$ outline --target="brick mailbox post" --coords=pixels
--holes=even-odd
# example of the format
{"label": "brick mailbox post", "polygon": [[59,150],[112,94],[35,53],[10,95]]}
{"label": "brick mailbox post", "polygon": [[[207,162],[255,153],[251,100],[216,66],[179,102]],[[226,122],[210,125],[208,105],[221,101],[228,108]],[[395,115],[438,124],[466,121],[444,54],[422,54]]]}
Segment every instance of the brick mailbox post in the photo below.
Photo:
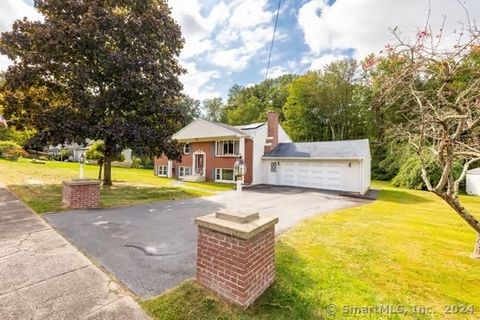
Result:
{"label": "brick mailbox post", "polygon": [[68,208],[77,209],[81,209],[100,208],[100,181],[96,180],[92,180],[78,179],[80,180],[63,181],[62,201]]}
{"label": "brick mailbox post", "polygon": [[259,213],[240,213],[219,212],[197,218],[196,223],[198,227],[197,260],[197,281],[226,299],[245,308],[249,307],[271,284],[275,278],[275,224],[279,222],[277,217],[259,217]]}

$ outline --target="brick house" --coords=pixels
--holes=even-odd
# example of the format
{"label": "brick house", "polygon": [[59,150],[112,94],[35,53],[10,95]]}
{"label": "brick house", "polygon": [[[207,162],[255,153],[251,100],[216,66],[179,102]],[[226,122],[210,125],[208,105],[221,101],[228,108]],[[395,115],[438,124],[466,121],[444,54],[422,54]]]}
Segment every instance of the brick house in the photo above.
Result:
{"label": "brick house", "polygon": [[194,181],[234,182],[233,167],[239,156],[243,156],[248,169],[243,183],[250,185],[265,184],[305,187],[363,193],[368,191],[370,184],[370,152],[368,140],[333,141],[321,142],[293,143],[278,121],[278,113],[268,111],[267,122],[238,126],[233,126],[199,119],[195,120],[172,136],[184,145],[181,161],[170,160],[165,156],[154,159],[154,173],[159,176]]}

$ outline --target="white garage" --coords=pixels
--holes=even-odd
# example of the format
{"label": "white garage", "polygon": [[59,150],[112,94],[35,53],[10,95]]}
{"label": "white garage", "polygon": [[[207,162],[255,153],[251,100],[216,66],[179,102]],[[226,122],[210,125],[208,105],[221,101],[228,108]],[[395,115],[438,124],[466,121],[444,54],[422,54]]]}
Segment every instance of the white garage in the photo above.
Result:
{"label": "white garage", "polygon": [[368,140],[350,140],[346,141],[313,142],[305,143],[280,143],[271,153],[265,154],[263,158],[266,175],[265,179],[267,184],[276,185],[301,187],[343,191],[364,194],[370,189],[370,166],[371,160]]}
{"label": "white garage", "polygon": [[466,190],[467,194],[480,196],[480,168],[475,168],[477,169],[472,169],[467,172],[466,179]]}

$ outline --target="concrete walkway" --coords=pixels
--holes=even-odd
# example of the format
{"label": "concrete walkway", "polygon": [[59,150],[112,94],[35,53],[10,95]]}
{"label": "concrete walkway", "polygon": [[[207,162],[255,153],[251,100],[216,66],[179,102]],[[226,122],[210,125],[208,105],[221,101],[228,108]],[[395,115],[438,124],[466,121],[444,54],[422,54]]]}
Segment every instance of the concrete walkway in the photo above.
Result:
{"label": "concrete walkway", "polygon": [[0,186],[0,319],[113,319],[147,319],[138,304],[88,259],[20,201],[11,193]]}

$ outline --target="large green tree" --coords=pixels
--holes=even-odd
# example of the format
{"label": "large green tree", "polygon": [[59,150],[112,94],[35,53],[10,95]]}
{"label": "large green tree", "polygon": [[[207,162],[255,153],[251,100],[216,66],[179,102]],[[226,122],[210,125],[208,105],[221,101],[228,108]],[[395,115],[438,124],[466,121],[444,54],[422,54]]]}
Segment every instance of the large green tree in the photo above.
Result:
{"label": "large green tree", "polygon": [[226,122],[225,115],[225,104],[223,103],[223,99],[219,97],[214,98],[206,99],[203,102],[203,110],[204,108],[205,116],[206,120],[216,122]]}
{"label": "large green tree", "polygon": [[201,102],[187,95],[185,95],[179,100],[178,104],[181,111],[183,115],[183,119],[182,124],[184,126],[191,122],[195,119],[201,117]]}
{"label": "large green tree", "polygon": [[105,141],[104,185],[111,185],[111,162],[124,148],[131,148],[138,154],[159,155],[165,152],[171,159],[179,156],[177,144],[169,138],[182,124],[182,114],[177,104],[182,86],[178,77],[184,70],[179,66],[178,56],[184,44],[180,28],[170,16],[170,10],[165,0],[63,0],[34,0],[35,7],[45,18],[43,22],[33,22],[25,19],[14,22],[12,31],[3,33],[0,39],[0,52],[7,55],[14,63],[7,71],[4,92],[5,113],[15,126],[29,125],[36,129],[38,142],[54,144],[69,142],[84,142],[86,138]]}
{"label": "large green tree", "polygon": [[368,110],[361,104],[356,104],[353,99],[355,91],[358,86],[358,66],[356,60],[346,59],[333,62],[326,66],[324,70],[310,71],[294,80],[289,87],[288,97],[283,109],[285,118],[284,125],[287,131],[294,140],[304,141],[323,140],[337,140],[357,138],[363,138],[368,136]]}
{"label": "large green tree", "polygon": [[[86,159],[96,161],[99,167],[99,172],[98,177],[99,181],[102,177],[102,171],[105,160],[105,144],[103,141],[99,140],[100,141],[95,141],[88,149],[85,154]],[[124,154],[119,154],[113,159],[111,160],[116,161],[124,161],[125,159],[123,155]]]}
{"label": "large green tree", "polygon": [[284,118],[282,109],[286,101],[288,94],[288,86],[297,76],[289,74],[273,79],[268,79],[256,85],[245,87],[241,87],[237,85],[233,86],[229,93],[228,101],[226,106],[227,120],[229,124],[243,124],[266,121],[266,112],[272,110],[279,112],[280,121]]}
{"label": "large green tree", "polygon": [[[446,37],[443,30],[434,34],[429,25],[417,33],[417,38],[410,42],[402,41],[399,34],[395,33],[398,43],[390,47],[386,54],[390,58],[401,62],[389,73],[382,74],[378,80],[381,85],[382,97],[385,105],[395,104],[397,113],[402,114],[405,120],[401,124],[391,125],[389,135],[396,139],[410,144],[415,151],[421,168],[421,177],[428,190],[444,200],[477,234],[477,239],[472,257],[480,259],[480,221],[475,214],[476,208],[465,208],[459,196],[460,185],[464,180],[467,172],[473,165],[480,162],[480,32],[476,29],[467,29],[458,37],[455,45],[451,45],[451,38]],[[436,172],[430,170],[432,163],[440,169]],[[460,171],[455,170],[459,163]]]}

